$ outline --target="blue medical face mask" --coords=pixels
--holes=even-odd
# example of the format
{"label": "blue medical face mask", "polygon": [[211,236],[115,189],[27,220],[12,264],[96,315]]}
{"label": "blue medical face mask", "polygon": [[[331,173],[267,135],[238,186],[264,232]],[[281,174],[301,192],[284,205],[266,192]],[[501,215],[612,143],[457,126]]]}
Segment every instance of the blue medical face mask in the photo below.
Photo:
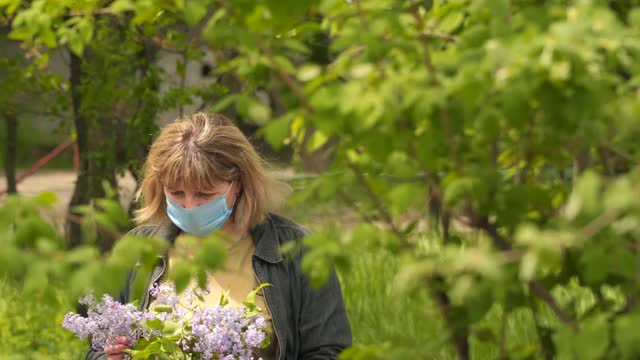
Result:
{"label": "blue medical face mask", "polygon": [[208,235],[215,230],[221,228],[230,216],[233,210],[233,206],[229,209],[227,206],[226,196],[233,183],[232,182],[226,192],[222,195],[196,207],[187,209],[183,207],[166,197],[167,207],[167,214],[172,222],[186,233],[196,236],[204,236]]}

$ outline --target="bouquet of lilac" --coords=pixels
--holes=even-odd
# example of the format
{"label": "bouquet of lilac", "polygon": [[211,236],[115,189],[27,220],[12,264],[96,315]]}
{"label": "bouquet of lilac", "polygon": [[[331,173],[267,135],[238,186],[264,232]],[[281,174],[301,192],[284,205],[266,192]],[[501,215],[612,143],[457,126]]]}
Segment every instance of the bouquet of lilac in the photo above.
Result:
{"label": "bouquet of lilac", "polygon": [[88,307],[87,318],[74,313],[67,313],[61,325],[83,339],[90,338],[93,349],[100,350],[107,345],[113,345],[112,340],[120,336],[126,336],[131,342],[131,350],[126,350],[128,359],[146,359],[161,353],[163,358],[200,360],[217,359],[254,359],[253,350],[268,346],[267,325],[261,311],[255,304],[256,293],[269,284],[262,284],[248,295],[247,300],[239,307],[229,307],[227,298],[223,295],[218,306],[210,308],[201,308],[198,304],[206,290],[198,288],[186,290],[182,296],[177,296],[173,283],[153,287],[149,293],[156,299],[148,310],[139,311],[134,304],[121,304],[108,295],[104,295],[101,302],[96,301],[95,297],[90,294],[81,299],[80,303]]}

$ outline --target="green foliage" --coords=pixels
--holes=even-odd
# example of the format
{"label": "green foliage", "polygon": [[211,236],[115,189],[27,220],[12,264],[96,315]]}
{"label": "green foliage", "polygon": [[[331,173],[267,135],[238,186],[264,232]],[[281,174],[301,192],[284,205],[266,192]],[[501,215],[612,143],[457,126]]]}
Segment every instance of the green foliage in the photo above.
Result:
{"label": "green foliage", "polygon": [[185,235],[178,238],[173,248],[176,259],[190,259],[188,260],[177,260],[169,269],[169,278],[174,281],[178,292],[186,288],[189,284],[191,278],[196,277],[199,287],[206,288],[207,278],[207,273],[213,271],[224,268],[227,251],[223,238],[215,233],[204,239]]}
{"label": "green foliage", "polygon": [[55,290],[55,296],[48,296],[43,293],[29,293],[19,290],[16,284],[4,278],[0,282],[0,291],[3,295],[0,301],[0,356],[4,359],[66,359],[83,357],[88,348],[88,344],[79,340],[60,326],[66,312],[72,309],[73,304],[65,294],[65,288],[59,288]]}
{"label": "green foliage", "polygon": [[[171,107],[190,103],[199,94],[225,95],[213,103],[213,109],[232,107],[242,117],[263,128],[259,131],[275,146],[294,146],[299,163],[308,153],[321,153],[332,171],[311,181],[297,201],[316,200],[349,205],[360,224],[347,229],[326,227],[307,238],[303,266],[316,286],[326,280],[330,265],[344,271],[355,265],[351,255],[386,249],[399,268],[393,273],[394,295],[414,299],[437,310],[421,315],[441,325],[440,338],[428,348],[419,340],[379,336],[350,350],[349,357],[368,357],[381,352],[404,359],[399,349],[421,348],[420,357],[441,357],[445,353],[468,357],[466,344],[490,349],[491,357],[528,358],[636,358],[633,333],[639,293],[637,275],[640,175],[635,167],[640,151],[637,140],[640,109],[637,101],[640,48],[637,2],[633,1],[415,1],[385,0],[288,2],[274,0],[218,3],[211,1],[148,1],[84,2],[71,7],[75,15],[66,14],[66,3],[3,1],[0,8],[12,21],[12,37],[30,45],[53,47],[66,43],[78,54],[92,41],[96,51],[111,52],[114,48],[113,34],[100,21],[112,21],[125,28],[142,25],[184,54],[175,71],[183,76],[187,59],[201,59],[202,51],[191,46],[195,40],[205,43],[217,54],[215,74],[229,76],[241,85],[222,89],[171,91],[163,103]],[[129,63],[106,57],[89,71],[96,76],[84,85],[94,102],[85,105],[94,115],[132,94],[114,85]],[[532,321],[538,339],[507,347],[509,322],[525,313],[546,318]],[[206,242],[211,257],[200,255],[197,262],[201,268],[220,266],[220,243]],[[182,267],[171,276],[185,283],[188,274],[204,279],[202,270]],[[34,246],[30,234],[47,234],[44,226],[31,225],[21,243]],[[495,313],[505,326],[495,330],[484,323]],[[562,293],[587,293],[591,302],[578,302]],[[375,306],[371,296],[363,296],[366,306]],[[107,85],[113,92],[97,96]],[[126,39],[140,39],[125,31]],[[358,294],[376,291],[369,286]],[[30,272],[45,271],[36,266]]]}

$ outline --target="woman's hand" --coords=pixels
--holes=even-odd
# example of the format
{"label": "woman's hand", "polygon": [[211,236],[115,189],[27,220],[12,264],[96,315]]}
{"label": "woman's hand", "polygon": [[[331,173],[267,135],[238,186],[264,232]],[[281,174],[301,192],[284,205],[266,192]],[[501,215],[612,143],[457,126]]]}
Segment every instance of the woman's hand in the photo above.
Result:
{"label": "woman's hand", "polygon": [[122,360],[123,356],[123,351],[129,348],[130,342],[128,338],[122,336],[115,339],[115,345],[108,345],[104,347],[104,353],[108,356],[108,360]]}

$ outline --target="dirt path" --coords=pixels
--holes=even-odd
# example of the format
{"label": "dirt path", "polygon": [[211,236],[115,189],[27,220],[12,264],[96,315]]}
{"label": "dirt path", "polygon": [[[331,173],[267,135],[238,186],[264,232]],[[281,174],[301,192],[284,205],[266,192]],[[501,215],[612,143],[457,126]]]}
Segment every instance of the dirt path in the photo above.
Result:
{"label": "dirt path", "polygon": [[[27,195],[35,195],[42,192],[50,191],[56,194],[58,200],[55,206],[56,212],[62,216],[66,211],[73,192],[76,179],[76,174],[72,171],[41,171],[23,180],[17,187],[20,194]],[[135,188],[135,180],[128,172],[126,175],[118,178],[118,185],[121,203],[127,207],[133,196],[133,192]],[[6,180],[2,176],[0,188],[6,188]]]}

